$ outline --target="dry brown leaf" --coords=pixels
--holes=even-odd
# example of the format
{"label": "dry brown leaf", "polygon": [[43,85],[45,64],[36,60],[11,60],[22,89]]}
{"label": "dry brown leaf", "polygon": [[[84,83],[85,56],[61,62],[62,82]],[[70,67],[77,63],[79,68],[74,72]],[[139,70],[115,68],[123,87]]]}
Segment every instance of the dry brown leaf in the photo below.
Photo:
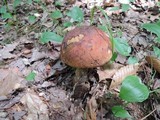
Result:
{"label": "dry brown leaf", "polygon": [[27,93],[22,97],[20,101],[21,101],[21,103],[25,105],[28,112],[28,114],[25,119],[30,120],[34,120],[32,119],[37,120],[49,120],[48,113],[49,115],[48,111],[49,113],[47,106],[44,101],[42,101],[40,97],[32,90],[30,90],[28,89]]}
{"label": "dry brown leaf", "polygon": [[112,64],[108,66],[109,65],[105,66],[106,67],[102,70],[103,69],[98,69],[97,72],[99,76],[99,81],[100,81],[104,80],[108,78],[112,78],[112,77],[119,68],[123,66],[122,65],[117,63],[114,63]]}
{"label": "dry brown leaf", "polygon": [[146,61],[153,66],[154,69],[160,73],[160,60],[152,56],[146,56]]}
{"label": "dry brown leaf", "polygon": [[18,43],[19,42],[11,44],[6,45],[3,49],[0,50],[0,59],[10,59],[16,57],[16,55],[11,53],[13,51],[15,51],[13,50],[17,47]]}
{"label": "dry brown leaf", "polygon": [[20,73],[17,68],[15,68],[7,70],[7,73],[6,70],[1,69],[0,71],[5,74],[1,75],[4,77],[0,77],[3,79],[0,79],[0,96],[4,96],[10,93],[11,91],[16,89],[20,87],[21,86],[22,76],[21,78]]}
{"label": "dry brown leaf", "polygon": [[138,63],[136,64],[128,65],[121,68],[114,74],[113,79],[112,81],[109,89],[113,89],[116,88],[121,84],[125,77],[129,76],[130,75],[135,75],[136,74],[138,70],[140,65]]}
{"label": "dry brown leaf", "polygon": [[87,107],[86,108],[87,110],[86,115],[86,119],[89,120],[96,120],[96,114],[97,104],[95,98],[96,97],[92,97],[87,103]]}

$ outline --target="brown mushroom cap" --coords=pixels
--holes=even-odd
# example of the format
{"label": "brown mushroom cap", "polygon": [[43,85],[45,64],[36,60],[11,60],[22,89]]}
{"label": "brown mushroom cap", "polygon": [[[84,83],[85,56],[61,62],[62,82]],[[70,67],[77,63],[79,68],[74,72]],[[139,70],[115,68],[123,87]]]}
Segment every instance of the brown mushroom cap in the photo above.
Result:
{"label": "brown mushroom cap", "polygon": [[82,27],[77,27],[67,33],[63,41],[61,48],[61,59],[62,61],[70,66],[80,68],[91,68],[101,66],[110,60],[112,56],[112,46],[108,36],[101,30],[93,26],[80,26]]}

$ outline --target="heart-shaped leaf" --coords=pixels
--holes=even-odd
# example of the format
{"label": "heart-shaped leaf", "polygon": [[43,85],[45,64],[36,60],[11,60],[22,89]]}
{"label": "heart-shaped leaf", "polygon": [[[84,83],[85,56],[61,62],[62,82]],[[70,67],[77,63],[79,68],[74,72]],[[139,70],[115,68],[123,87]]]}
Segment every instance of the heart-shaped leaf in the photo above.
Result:
{"label": "heart-shaped leaf", "polygon": [[54,19],[58,19],[63,17],[63,16],[60,10],[57,10],[51,13],[51,17]]}
{"label": "heart-shaped leaf", "polygon": [[119,38],[115,38],[114,37],[113,42],[115,46],[115,49],[122,55],[126,56],[130,56],[129,55],[131,51],[131,48],[125,39]]}
{"label": "heart-shaped leaf", "polygon": [[129,76],[127,77],[126,77],[122,83],[122,85],[120,91],[120,98],[126,101],[131,102],[142,102],[147,99],[149,95],[149,91],[147,87],[147,86],[142,83],[140,78],[137,76]]}
{"label": "heart-shaped leaf", "polygon": [[133,64],[138,63],[138,59],[135,57],[130,57],[132,56],[129,57],[127,62],[129,63],[127,64]]}
{"label": "heart-shaped leaf", "polygon": [[32,71],[32,72],[27,75],[25,79],[28,81],[33,81],[36,75],[36,73]]}
{"label": "heart-shaped leaf", "polygon": [[159,37],[160,37],[160,27],[159,23],[146,23],[142,25],[142,28],[144,28],[149,31],[155,34]]}
{"label": "heart-shaped leaf", "polygon": [[84,15],[82,11],[79,7],[76,6],[72,8],[72,9],[66,14],[74,20],[72,21],[82,22],[84,18]]}
{"label": "heart-shaped leaf", "polygon": [[63,38],[64,37],[60,37],[62,36],[55,34],[57,33],[51,32],[46,32],[42,33],[40,40],[42,43],[48,43],[49,41],[62,42]]}
{"label": "heart-shaped leaf", "polygon": [[158,47],[154,46],[153,47],[154,53],[158,59],[159,57],[160,59],[160,49]]}
{"label": "heart-shaped leaf", "polygon": [[124,118],[122,119],[126,118],[130,118],[131,117],[129,113],[128,114],[128,110],[127,112],[122,106],[114,106],[113,108],[112,106],[112,111],[115,116],[117,117]]}

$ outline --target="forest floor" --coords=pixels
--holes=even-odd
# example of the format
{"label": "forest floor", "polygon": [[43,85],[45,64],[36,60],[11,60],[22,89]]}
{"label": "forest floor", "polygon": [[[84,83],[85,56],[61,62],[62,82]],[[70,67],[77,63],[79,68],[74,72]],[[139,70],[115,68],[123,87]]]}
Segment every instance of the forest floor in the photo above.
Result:
{"label": "forest floor", "polygon": [[[160,87],[160,43],[160,39],[155,40],[160,29],[153,28],[153,34],[142,27],[143,23],[156,23],[160,17],[160,7],[157,1],[136,0],[133,2],[127,4],[123,4],[112,0],[104,2],[100,5],[103,10],[108,16],[108,21],[104,16],[103,12],[98,8],[93,11],[92,7],[93,1],[81,0],[73,1],[75,0],[61,0],[57,1],[51,0],[28,0],[24,1],[14,0],[9,0],[7,3],[5,0],[0,2],[0,72],[0,120],[119,120],[128,113],[130,117],[124,119],[147,120],[160,120],[160,91],[158,91]],[[107,69],[108,65],[92,69],[89,70],[87,75],[82,77],[82,79],[87,79],[87,81],[76,89],[73,81],[75,78],[75,68],[65,65],[60,58],[61,41],[67,32],[75,28],[75,26],[89,25],[93,25],[105,30],[104,23],[108,25],[110,20],[112,33],[114,38],[123,38],[126,42],[119,43],[115,47],[115,51],[117,56],[114,61],[109,66],[110,69]],[[138,76],[150,91],[156,91],[150,93],[147,99],[142,102],[130,102],[124,107],[125,101],[119,97],[120,88],[124,78],[130,75],[134,75]],[[127,112],[117,117],[112,108],[116,105],[122,106]],[[123,52],[123,45],[119,47],[119,44],[124,44],[126,45]],[[125,49],[129,50],[128,55],[124,53]],[[116,76],[117,74],[120,74],[117,79]],[[49,36],[54,34],[56,37]],[[117,46],[121,49],[116,48]]]}

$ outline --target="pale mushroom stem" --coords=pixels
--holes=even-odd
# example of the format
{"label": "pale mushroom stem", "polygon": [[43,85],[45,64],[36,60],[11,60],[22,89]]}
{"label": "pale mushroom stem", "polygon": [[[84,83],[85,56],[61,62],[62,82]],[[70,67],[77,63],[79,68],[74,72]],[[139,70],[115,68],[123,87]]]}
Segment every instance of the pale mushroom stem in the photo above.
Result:
{"label": "pale mushroom stem", "polygon": [[77,68],[75,72],[75,76],[74,83],[79,83],[86,82],[88,79],[87,75],[88,71],[88,69],[86,68]]}

